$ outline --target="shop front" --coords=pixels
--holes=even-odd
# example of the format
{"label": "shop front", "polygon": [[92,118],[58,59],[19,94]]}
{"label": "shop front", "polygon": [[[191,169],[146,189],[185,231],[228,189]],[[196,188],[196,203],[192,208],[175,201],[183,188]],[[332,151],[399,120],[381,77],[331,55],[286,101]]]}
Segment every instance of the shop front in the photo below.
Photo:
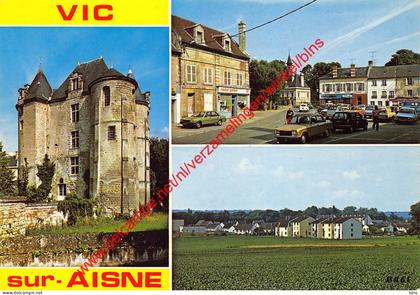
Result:
{"label": "shop front", "polygon": [[353,94],[351,93],[346,93],[344,94],[321,94],[320,97],[320,104],[324,104],[330,102],[337,104],[340,103],[347,104],[351,104],[353,99]]}
{"label": "shop front", "polygon": [[235,117],[240,113],[244,107],[250,107],[250,89],[238,88],[222,87],[218,86],[217,89],[217,110],[222,116],[223,114],[226,118]]}

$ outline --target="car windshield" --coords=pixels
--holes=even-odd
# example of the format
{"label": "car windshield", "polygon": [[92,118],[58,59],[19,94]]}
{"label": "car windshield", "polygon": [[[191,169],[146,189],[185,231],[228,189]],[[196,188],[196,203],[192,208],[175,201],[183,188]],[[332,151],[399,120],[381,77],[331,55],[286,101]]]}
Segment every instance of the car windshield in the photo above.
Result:
{"label": "car windshield", "polygon": [[291,122],[293,124],[309,124],[310,122],[310,117],[308,116],[293,116]]}
{"label": "car windshield", "polygon": [[329,105],[328,110],[334,110],[337,108],[334,106],[330,106]]}
{"label": "car windshield", "polygon": [[403,108],[401,109],[400,109],[399,113],[403,113],[414,114],[415,112],[413,109]]}
{"label": "car windshield", "polygon": [[204,116],[204,112],[198,112],[200,113],[196,113],[191,116],[193,117],[203,117]]}

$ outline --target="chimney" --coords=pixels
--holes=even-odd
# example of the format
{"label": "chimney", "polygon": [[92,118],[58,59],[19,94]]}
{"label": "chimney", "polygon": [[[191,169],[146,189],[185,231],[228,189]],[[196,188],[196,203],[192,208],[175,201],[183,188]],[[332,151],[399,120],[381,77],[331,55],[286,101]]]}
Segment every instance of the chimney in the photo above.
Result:
{"label": "chimney", "polygon": [[304,87],[304,74],[302,73],[300,77],[301,79],[301,87]]}
{"label": "chimney", "polygon": [[246,52],[246,32],[245,34],[246,28],[246,24],[242,21],[240,21],[238,25],[239,44],[239,48],[244,52]]}
{"label": "chimney", "polygon": [[335,65],[333,67],[332,73],[332,77],[335,78],[337,77],[338,73],[338,67],[339,66]]}
{"label": "chimney", "polygon": [[357,76],[356,75],[356,73],[355,64],[351,64],[350,72],[350,76],[353,77]]}
{"label": "chimney", "polygon": [[371,60],[368,61],[368,66],[371,67],[373,66],[373,61]]}

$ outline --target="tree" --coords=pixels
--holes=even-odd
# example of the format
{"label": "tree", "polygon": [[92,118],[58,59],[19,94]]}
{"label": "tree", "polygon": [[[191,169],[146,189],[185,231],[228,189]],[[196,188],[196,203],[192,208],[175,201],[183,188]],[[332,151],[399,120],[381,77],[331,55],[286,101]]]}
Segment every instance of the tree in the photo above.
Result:
{"label": "tree", "polygon": [[21,196],[28,196],[28,192],[29,176],[29,168],[26,161],[25,160],[25,164],[21,166],[20,176],[18,180],[18,194]]}
{"label": "tree", "polygon": [[410,206],[410,213],[412,217],[412,228],[411,233],[414,234],[418,234],[416,235],[420,236],[420,202],[418,202]]}
{"label": "tree", "polygon": [[416,64],[420,64],[420,54],[407,49],[400,49],[394,54],[393,54],[391,59],[385,65],[385,66],[406,65]]}
{"label": "tree", "polygon": [[341,64],[337,62],[326,63],[324,62],[321,62],[314,64],[314,67],[308,64],[300,71],[304,74],[306,82],[311,89],[311,100],[314,101],[318,101],[319,97],[319,78],[327,74],[332,71],[333,66],[341,67]]}
{"label": "tree", "polygon": [[305,209],[304,212],[305,215],[315,217],[318,215],[318,209],[315,205],[311,206]]}
{"label": "tree", "polygon": [[15,188],[14,177],[13,172],[8,168],[9,158],[9,157],[5,151],[3,151],[3,146],[1,142],[0,143],[0,197],[3,196],[9,196],[13,195],[15,191],[14,186]]}
{"label": "tree", "polygon": [[[162,189],[168,183],[169,175],[169,143],[167,139],[151,138],[150,141],[150,158],[151,180],[151,194],[153,198],[157,198],[157,192]],[[160,208],[166,211],[169,207],[169,198],[165,198],[163,202],[163,206]]]}
{"label": "tree", "polygon": [[352,215],[356,214],[357,207],[353,206],[348,206],[344,208],[342,212],[343,215]]}
{"label": "tree", "polygon": [[[255,99],[259,95],[261,91],[267,88],[271,83],[279,75],[282,70],[286,68],[285,63],[279,60],[274,60],[269,62],[264,60],[251,60],[249,67],[250,82],[251,94],[251,100]],[[264,106],[262,106],[262,109],[269,109],[273,108],[274,104],[280,103],[280,98],[279,91],[270,96]]]}
{"label": "tree", "polygon": [[67,223],[69,225],[75,225],[79,217],[88,217],[93,216],[94,210],[96,203],[95,201],[86,197],[84,198],[71,193],[63,201],[59,201],[58,206],[58,210],[64,213],[64,214],[68,214],[68,218]]}
{"label": "tree", "polygon": [[51,161],[46,153],[42,165],[37,165],[38,170],[37,175],[41,182],[41,184],[36,188],[35,192],[29,194],[29,198],[34,202],[42,202],[48,200],[51,189],[52,180],[55,172],[55,164]]}

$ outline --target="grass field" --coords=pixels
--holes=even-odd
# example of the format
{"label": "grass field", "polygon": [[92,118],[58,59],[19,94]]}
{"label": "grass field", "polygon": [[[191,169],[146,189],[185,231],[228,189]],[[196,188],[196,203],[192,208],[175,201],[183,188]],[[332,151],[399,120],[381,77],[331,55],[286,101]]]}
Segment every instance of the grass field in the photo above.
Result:
{"label": "grass field", "polygon": [[309,239],[288,239],[269,236],[247,236],[230,235],[226,236],[195,236],[174,238],[173,251],[174,262],[173,279],[173,289],[319,289],[344,289],[348,290],[383,289],[393,289],[412,290],[420,287],[420,240],[416,237],[388,237],[348,241],[321,240]]}
{"label": "grass field", "polygon": [[[91,219],[79,223],[73,226],[55,227],[42,228],[38,229],[33,229],[28,232],[28,235],[32,236],[48,234],[49,235],[59,235],[77,233],[108,233],[113,232],[117,229],[121,228],[125,224],[126,220],[117,220],[110,218],[99,218],[95,220]],[[152,215],[144,219],[143,218],[131,232],[158,230],[168,229],[168,214],[160,213],[153,213]]]}

